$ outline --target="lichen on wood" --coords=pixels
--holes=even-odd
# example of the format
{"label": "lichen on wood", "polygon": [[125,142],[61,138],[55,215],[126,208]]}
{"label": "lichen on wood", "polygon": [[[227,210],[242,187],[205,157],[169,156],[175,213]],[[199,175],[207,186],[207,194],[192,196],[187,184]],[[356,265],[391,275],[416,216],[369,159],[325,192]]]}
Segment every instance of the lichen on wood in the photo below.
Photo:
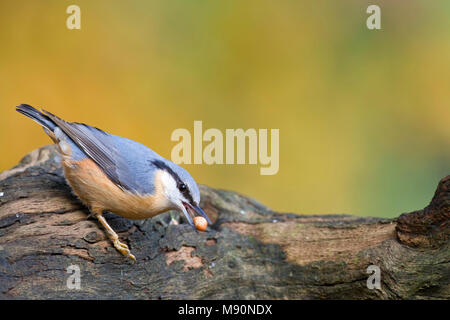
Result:
{"label": "lichen on wood", "polygon": [[[254,200],[234,192],[201,187],[202,206],[213,221],[208,231],[197,233],[175,212],[165,213],[151,219],[136,221],[127,220],[111,213],[104,215],[110,224],[128,245],[138,260],[134,265],[115,250],[96,220],[88,218],[88,211],[72,194],[63,177],[58,155],[53,146],[45,146],[24,157],[17,166],[0,174],[0,299],[298,299],[450,299],[449,205],[450,197],[450,175],[442,179],[430,204],[425,209],[401,215],[398,219],[367,218],[348,215],[301,215],[276,212]],[[367,284],[369,265],[377,265],[381,271],[381,289],[368,289]],[[79,290],[67,288],[68,267],[73,265],[80,267],[81,284]]]}

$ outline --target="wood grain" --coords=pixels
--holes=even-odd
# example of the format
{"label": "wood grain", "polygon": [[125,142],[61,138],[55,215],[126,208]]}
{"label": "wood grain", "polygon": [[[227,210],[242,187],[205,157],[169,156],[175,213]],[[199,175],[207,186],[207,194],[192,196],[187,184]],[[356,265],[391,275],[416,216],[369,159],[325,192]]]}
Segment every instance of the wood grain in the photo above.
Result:
{"label": "wood grain", "polygon": [[[274,212],[257,201],[233,192],[201,186],[201,205],[212,219],[213,223],[206,232],[197,233],[175,212],[165,213],[151,219],[132,221],[113,214],[104,214],[108,221],[130,247],[138,261],[134,265],[114,249],[96,220],[87,219],[88,211],[71,192],[63,177],[59,157],[53,146],[46,146],[29,154],[14,168],[0,174],[0,299],[272,299],[450,299],[449,194],[450,176],[442,179],[430,204],[422,210],[403,214],[397,219],[370,218],[347,215],[300,215]],[[67,289],[66,282],[68,277],[67,268],[71,265],[79,265],[81,272],[81,290]],[[367,269],[371,264],[381,268],[381,290],[367,289]]]}

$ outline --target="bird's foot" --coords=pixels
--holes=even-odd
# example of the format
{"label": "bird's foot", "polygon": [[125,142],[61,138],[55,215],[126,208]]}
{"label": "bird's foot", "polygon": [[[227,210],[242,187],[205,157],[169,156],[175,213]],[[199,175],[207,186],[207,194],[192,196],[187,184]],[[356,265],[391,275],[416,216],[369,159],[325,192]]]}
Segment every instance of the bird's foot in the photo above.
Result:
{"label": "bird's foot", "polygon": [[114,245],[117,250],[127,257],[136,262],[136,258],[135,257],[130,251],[127,245],[121,242],[117,239],[115,240],[113,240]]}
{"label": "bird's foot", "polygon": [[119,238],[117,234],[109,225],[105,219],[102,215],[102,210],[97,208],[97,210],[93,209],[92,210],[99,221],[105,228],[109,238],[110,238],[113,243],[115,248],[124,255],[129,258],[135,262],[136,262],[136,258],[135,257],[130,251],[127,245],[119,241]]}

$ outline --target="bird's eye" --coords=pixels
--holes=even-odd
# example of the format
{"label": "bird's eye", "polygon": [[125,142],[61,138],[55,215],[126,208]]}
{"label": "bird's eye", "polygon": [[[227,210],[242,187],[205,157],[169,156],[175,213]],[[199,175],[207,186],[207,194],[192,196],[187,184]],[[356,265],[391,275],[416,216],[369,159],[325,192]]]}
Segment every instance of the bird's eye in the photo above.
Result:
{"label": "bird's eye", "polygon": [[187,187],[186,186],[183,182],[182,184],[180,184],[178,188],[179,188],[180,191],[185,191]]}

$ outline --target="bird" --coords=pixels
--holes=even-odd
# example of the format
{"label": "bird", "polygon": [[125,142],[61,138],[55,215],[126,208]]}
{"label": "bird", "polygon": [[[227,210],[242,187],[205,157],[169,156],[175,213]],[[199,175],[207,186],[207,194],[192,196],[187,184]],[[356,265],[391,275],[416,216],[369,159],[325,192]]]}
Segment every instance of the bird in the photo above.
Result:
{"label": "bird", "polygon": [[52,139],[60,155],[65,179],[73,192],[89,210],[91,215],[96,218],[104,228],[107,235],[117,250],[125,256],[136,262],[136,258],[125,243],[121,242],[116,232],[112,229],[103,216],[104,212],[111,212],[128,219],[136,220],[150,218],[167,211],[174,210],[181,212],[186,218],[189,224],[195,229],[193,219],[198,215],[203,217],[211,224],[210,219],[200,207],[200,192],[197,184],[191,175],[183,168],[161,156],[146,146],[130,139],[111,134],[95,127],[86,124],[66,121],[43,109],[39,110],[27,104],[22,104],[16,107],[16,111],[30,118],[42,126],[46,134]]}

